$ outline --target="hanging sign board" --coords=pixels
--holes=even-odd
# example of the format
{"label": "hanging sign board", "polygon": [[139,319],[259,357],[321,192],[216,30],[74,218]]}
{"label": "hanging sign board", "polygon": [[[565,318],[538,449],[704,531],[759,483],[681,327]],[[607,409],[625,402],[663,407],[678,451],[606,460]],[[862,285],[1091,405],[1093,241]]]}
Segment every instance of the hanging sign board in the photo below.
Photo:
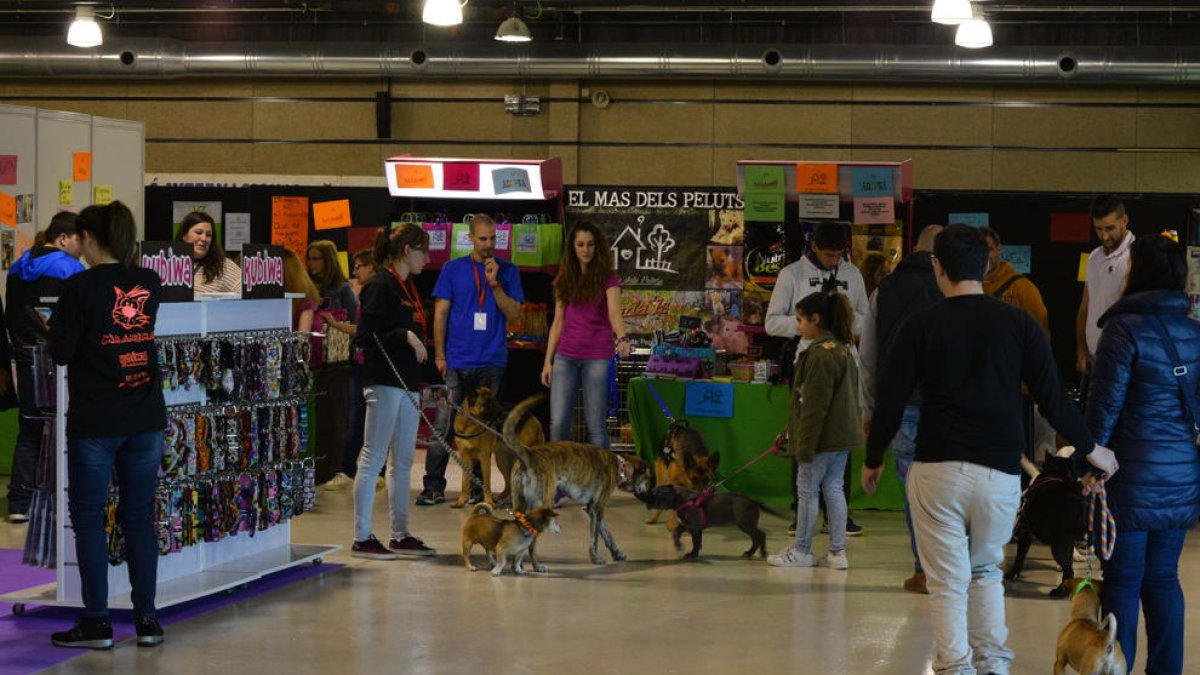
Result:
{"label": "hanging sign board", "polygon": [[152,270],[158,274],[162,288],[162,302],[191,302],[194,298],[194,281],[193,248],[191,244],[180,242],[164,242],[146,241],[141,243],[140,253],[141,267]]}
{"label": "hanging sign board", "polygon": [[257,299],[282,298],[284,293],[284,248],[279,246],[247,243],[242,245],[242,297]]}

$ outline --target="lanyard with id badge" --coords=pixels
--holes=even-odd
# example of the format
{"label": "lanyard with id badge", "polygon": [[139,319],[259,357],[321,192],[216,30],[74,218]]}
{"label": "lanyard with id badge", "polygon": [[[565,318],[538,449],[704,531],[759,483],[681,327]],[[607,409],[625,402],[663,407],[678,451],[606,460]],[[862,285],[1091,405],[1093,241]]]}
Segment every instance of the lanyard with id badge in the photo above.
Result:
{"label": "lanyard with id badge", "polygon": [[488,322],[487,319],[487,313],[483,311],[485,300],[485,291],[480,281],[478,267],[472,262],[472,268],[475,286],[478,294],[478,309],[473,316],[473,330],[478,331],[486,331]]}

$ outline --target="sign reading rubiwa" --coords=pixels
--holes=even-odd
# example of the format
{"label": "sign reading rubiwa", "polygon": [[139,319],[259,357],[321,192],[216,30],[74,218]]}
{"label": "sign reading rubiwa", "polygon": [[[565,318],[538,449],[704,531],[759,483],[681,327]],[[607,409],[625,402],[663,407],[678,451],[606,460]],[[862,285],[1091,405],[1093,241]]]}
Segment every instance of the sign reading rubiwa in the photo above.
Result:
{"label": "sign reading rubiwa", "polygon": [[242,253],[242,298],[259,299],[282,298],[284,293],[284,249],[278,246],[255,244],[243,244]]}
{"label": "sign reading rubiwa", "polygon": [[156,272],[160,278],[162,290],[161,302],[189,302],[194,299],[193,250],[191,244],[179,242],[163,242],[145,241],[140,244],[140,266]]}

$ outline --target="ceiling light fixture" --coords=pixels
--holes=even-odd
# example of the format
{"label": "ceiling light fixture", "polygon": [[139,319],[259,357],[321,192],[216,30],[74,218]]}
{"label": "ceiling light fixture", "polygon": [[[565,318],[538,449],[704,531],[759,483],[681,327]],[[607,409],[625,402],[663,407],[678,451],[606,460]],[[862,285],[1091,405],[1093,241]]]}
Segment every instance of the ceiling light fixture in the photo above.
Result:
{"label": "ceiling light fixture", "polygon": [[102,45],[103,41],[102,33],[99,25],[96,21],[93,8],[89,6],[76,6],[75,11],[75,17],[69,28],[67,39],[69,45],[77,47],[94,47]]}
{"label": "ceiling light fixture", "polygon": [[973,19],[972,6],[970,0],[935,0],[931,15],[931,20],[937,23],[949,25],[956,25]]}
{"label": "ceiling light fixture", "polygon": [[463,23],[463,14],[462,9],[466,1],[461,4],[456,0],[425,0],[423,8],[423,22],[429,24],[440,26],[448,26],[459,25]]}
{"label": "ceiling light fixture", "polygon": [[981,11],[976,8],[972,18],[959,24],[955,35],[955,44],[961,47],[975,49],[993,46],[993,37],[992,30]]}
{"label": "ceiling light fixture", "polygon": [[512,16],[502,21],[493,39],[506,42],[528,42],[532,40],[531,32],[529,27],[525,21],[518,16]]}

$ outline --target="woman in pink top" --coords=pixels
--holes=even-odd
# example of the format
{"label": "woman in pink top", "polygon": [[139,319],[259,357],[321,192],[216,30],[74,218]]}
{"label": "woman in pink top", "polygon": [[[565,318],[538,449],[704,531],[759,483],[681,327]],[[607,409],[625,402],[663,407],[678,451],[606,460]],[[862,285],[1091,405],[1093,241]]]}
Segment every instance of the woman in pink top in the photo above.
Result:
{"label": "woman in pink top", "polygon": [[582,386],[589,443],[608,449],[608,439],[606,405],[608,365],[615,351],[622,357],[629,356],[630,346],[621,314],[619,280],[613,269],[612,256],[607,240],[595,225],[589,222],[581,222],[572,228],[566,240],[567,244],[554,285],[556,302],[541,379],[543,384],[551,389],[551,440],[569,440],[576,391]]}

